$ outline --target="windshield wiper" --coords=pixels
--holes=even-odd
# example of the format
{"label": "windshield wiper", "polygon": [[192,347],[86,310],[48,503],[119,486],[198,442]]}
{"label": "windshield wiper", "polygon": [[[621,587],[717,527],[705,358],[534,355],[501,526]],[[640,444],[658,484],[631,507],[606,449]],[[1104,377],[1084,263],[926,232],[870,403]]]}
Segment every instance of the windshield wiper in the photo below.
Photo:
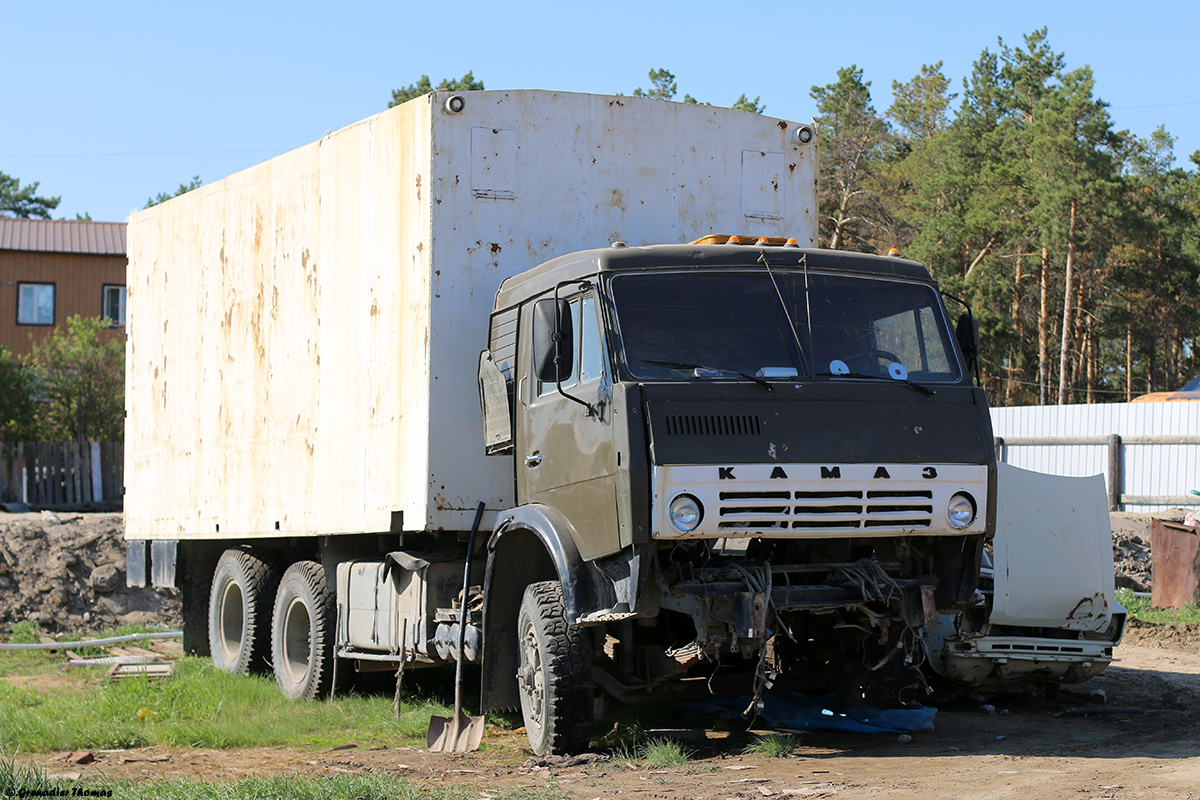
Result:
{"label": "windshield wiper", "polygon": [[862,373],[850,372],[841,373],[822,372],[813,374],[818,377],[845,378],[855,378],[882,381],[886,380],[893,383],[898,383],[906,385],[928,396],[935,396],[936,390],[907,378],[900,379],[890,378],[885,379],[877,375],[870,375]]}
{"label": "windshield wiper", "polygon": [[653,359],[639,359],[644,363],[669,368],[693,370],[703,370],[727,374],[733,374],[755,383],[769,391],[773,391],[773,385],[760,378],[737,370],[725,369],[683,362]]}

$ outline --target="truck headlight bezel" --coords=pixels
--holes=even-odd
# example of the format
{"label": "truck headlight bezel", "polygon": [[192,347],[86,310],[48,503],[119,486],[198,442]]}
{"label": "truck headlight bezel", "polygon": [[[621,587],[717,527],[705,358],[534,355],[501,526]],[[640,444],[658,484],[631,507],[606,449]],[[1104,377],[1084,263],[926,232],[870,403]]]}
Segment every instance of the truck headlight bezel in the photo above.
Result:
{"label": "truck headlight bezel", "polygon": [[689,533],[695,530],[702,522],[704,513],[703,506],[697,497],[684,493],[678,495],[671,500],[668,509],[668,518],[674,528],[681,533]]}
{"label": "truck headlight bezel", "polygon": [[946,513],[949,524],[956,529],[966,529],[975,521],[978,511],[977,503],[971,494],[962,490],[953,494],[947,504]]}

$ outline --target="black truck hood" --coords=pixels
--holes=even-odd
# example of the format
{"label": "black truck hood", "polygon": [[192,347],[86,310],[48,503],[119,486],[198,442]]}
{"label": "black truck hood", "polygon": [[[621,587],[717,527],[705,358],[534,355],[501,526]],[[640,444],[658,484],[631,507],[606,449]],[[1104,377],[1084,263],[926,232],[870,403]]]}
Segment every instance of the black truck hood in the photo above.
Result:
{"label": "black truck hood", "polygon": [[990,419],[982,390],[967,386],[934,386],[932,396],[906,384],[871,381],[839,381],[773,384],[771,392],[754,384],[715,381],[710,384],[682,383],[642,384],[642,393],[653,460],[655,464],[820,463],[868,463],[993,464],[994,449]]}

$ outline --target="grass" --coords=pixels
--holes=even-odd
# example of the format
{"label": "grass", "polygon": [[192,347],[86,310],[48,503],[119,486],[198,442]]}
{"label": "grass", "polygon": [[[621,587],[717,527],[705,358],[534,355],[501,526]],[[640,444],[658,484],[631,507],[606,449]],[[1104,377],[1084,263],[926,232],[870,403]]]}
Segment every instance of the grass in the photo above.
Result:
{"label": "grass", "polygon": [[1123,588],[1116,591],[1116,598],[1126,609],[1130,618],[1147,623],[1175,626],[1192,625],[1200,625],[1200,609],[1194,604],[1189,604],[1181,608],[1154,608],[1150,603],[1150,598],[1135,596],[1131,590]]}
{"label": "grass", "polygon": [[[15,765],[11,760],[0,757],[0,797],[69,795],[87,792],[92,796],[109,796],[123,800],[264,800],[282,798],[301,800],[465,800],[479,796],[479,790],[467,786],[463,787],[420,784],[386,774],[370,773],[311,778],[256,777],[227,782],[211,782],[186,779],[179,780],[119,781],[102,779],[81,784],[73,782],[55,782],[40,771]],[[543,789],[525,789],[488,794],[498,800],[564,800],[568,796],[555,783]]]}
{"label": "grass", "polygon": [[678,767],[688,763],[694,752],[676,741],[667,739],[651,739],[643,743],[635,745],[619,745],[612,750],[612,760],[634,764],[648,768]]}
{"label": "grass", "polygon": [[[11,677],[56,673],[65,660],[61,651],[0,651],[0,679],[0,752],[40,752],[83,749],[106,749],[164,745],[187,747],[231,748],[275,745],[325,747],[352,742],[361,745],[423,743],[431,715],[450,716],[452,707],[427,695],[407,697],[398,716],[393,711],[391,693],[340,695],[334,702],[291,703],[280,694],[271,676],[233,676],[215,669],[208,660],[185,657],[175,662],[174,674],[168,679],[134,677],[112,682],[103,681],[104,668],[79,668],[52,682],[33,680],[21,685]],[[31,623],[16,624],[7,638],[11,642],[37,641],[37,629]],[[510,719],[488,715],[488,724],[505,729],[514,727]],[[117,635],[136,631],[121,629],[109,633]]]}
{"label": "grass", "polygon": [[756,741],[746,747],[743,752],[749,755],[759,755],[771,758],[784,758],[792,756],[800,746],[801,742],[797,736],[782,734],[770,734],[757,737]]}

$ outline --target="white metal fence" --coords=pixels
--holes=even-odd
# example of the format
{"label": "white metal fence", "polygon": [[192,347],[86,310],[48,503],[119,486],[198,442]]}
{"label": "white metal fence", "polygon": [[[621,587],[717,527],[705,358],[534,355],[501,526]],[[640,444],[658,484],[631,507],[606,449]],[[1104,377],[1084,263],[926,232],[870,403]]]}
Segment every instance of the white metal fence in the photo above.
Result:
{"label": "white metal fence", "polygon": [[1189,494],[1192,489],[1200,489],[1200,402],[1109,404],[996,408],[991,411],[998,459],[1028,470],[1067,476],[1106,475],[1111,507],[1115,510],[1151,512],[1170,506],[1200,509],[1200,497]]}

